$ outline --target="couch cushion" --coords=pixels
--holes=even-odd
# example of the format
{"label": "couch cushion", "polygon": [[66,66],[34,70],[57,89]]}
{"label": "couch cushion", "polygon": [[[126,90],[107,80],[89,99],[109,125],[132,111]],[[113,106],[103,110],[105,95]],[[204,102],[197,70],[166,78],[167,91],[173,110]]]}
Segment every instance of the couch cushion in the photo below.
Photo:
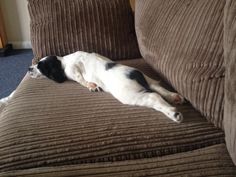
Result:
{"label": "couch cushion", "polygon": [[75,165],[70,165],[58,167],[48,167],[14,171],[15,172],[0,173],[0,176],[13,176],[36,177],[63,177],[92,176],[108,176],[108,177],[112,176],[129,177],[133,176],[137,177],[150,176],[174,177],[187,176],[196,177],[217,176],[232,177],[236,175],[236,168],[233,164],[227,152],[226,148],[224,144],[220,144],[198,150],[161,157],[135,160],[107,163],[100,162],[100,163],[85,164]]}
{"label": "couch cushion", "polygon": [[145,60],[151,65],[180,93],[191,102],[193,106],[203,114],[210,121],[216,126],[222,128],[223,115],[224,83],[224,72],[225,74],[223,51],[223,10],[225,5],[225,1],[219,0],[196,0],[186,1],[147,0],[136,1],[135,21],[136,19],[136,30],[141,53]]}
{"label": "couch cushion", "polygon": [[235,42],[236,34],[236,20],[235,22],[236,14],[236,1],[234,0],[227,0],[227,3],[225,9],[225,22],[224,20],[225,26],[224,25],[225,33],[224,42],[226,70],[225,91],[225,100],[224,121],[224,127],[226,135],[226,141],[228,149],[235,164],[236,164],[236,91],[236,40]]}
{"label": "couch cushion", "polygon": [[[151,109],[142,107],[122,105],[108,93],[91,93],[85,88],[74,82],[69,81],[62,84],[58,84],[48,79],[32,79],[27,76],[19,86],[10,104],[2,110],[0,117],[0,171],[12,170],[73,164],[82,163],[117,161],[160,156],[188,151],[224,142],[224,135],[222,131],[216,128],[205,120],[199,113],[192,108],[190,104],[186,104],[179,107],[185,118],[184,123],[177,124],[170,120],[161,113]],[[149,66],[145,64],[143,60],[140,59],[124,62],[130,65],[136,66],[150,74],[152,72]]]}
{"label": "couch cushion", "polygon": [[137,41],[134,28],[134,17],[128,0],[80,0],[28,0],[28,4],[31,21],[31,40],[36,63],[38,59],[48,55],[55,55],[62,56],[79,50],[98,53],[108,57],[114,60],[119,59],[140,57]]}

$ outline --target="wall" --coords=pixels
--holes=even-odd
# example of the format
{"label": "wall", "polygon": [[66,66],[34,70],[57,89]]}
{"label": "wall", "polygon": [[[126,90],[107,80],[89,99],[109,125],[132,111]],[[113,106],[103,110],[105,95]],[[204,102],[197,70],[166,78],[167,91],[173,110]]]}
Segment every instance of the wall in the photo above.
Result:
{"label": "wall", "polygon": [[8,43],[12,43],[14,48],[31,48],[30,39],[30,20],[28,11],[27,6],[27,0],[0,0],[0,5],[2,10],[7,36]]}

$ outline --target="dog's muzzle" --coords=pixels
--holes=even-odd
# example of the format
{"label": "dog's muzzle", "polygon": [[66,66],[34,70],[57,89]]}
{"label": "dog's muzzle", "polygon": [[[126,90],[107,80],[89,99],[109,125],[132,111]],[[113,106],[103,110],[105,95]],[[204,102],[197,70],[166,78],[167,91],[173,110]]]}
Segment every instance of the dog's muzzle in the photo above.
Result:
{"label": "dog's muzzle", "polygon": [[29,67],[28,70],[28,72],[32,72],[33,71],[33,67]]}

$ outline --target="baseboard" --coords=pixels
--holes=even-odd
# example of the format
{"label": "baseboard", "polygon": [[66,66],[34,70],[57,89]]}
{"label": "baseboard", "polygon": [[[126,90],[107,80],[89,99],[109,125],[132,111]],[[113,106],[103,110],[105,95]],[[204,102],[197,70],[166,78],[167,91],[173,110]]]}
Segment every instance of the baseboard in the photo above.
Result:
{"label": "baseboard", "polygon": [[10,44],[12,44],[14,49],[31,49],[32,48],[31,43],[30,41],[9,41]]}

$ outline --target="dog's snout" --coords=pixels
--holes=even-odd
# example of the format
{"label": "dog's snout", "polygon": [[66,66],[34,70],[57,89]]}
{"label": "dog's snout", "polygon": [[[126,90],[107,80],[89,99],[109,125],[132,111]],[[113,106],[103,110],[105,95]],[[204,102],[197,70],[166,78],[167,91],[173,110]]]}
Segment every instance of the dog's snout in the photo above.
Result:
{"label": "dog's snout", "polygon": [[31,68],[30,66],[28,69],[29,72],[32,72],[33,70],[32,66]]}

